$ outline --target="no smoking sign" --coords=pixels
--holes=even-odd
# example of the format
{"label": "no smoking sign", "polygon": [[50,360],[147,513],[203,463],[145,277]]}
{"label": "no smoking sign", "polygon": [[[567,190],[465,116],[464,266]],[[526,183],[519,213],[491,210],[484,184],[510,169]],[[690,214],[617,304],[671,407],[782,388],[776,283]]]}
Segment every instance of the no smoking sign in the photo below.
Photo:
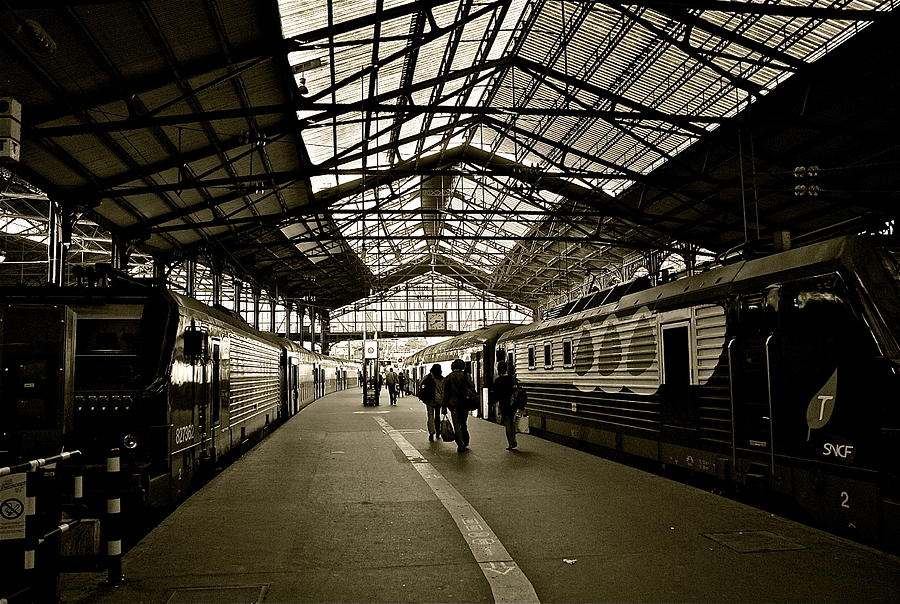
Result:
{"label": "no smoking sign", "polygon": [[24,539],[25,535],[25,495],[26,473],[18,473],[0,477],[0,540]]}

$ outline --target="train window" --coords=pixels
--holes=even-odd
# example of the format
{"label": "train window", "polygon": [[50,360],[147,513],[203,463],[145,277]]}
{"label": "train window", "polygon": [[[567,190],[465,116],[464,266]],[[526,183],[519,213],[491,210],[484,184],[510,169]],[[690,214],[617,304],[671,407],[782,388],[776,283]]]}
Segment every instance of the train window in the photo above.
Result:
{"label": "train window", "polygon": [[536,369],[536,359],[535,350],[534,346],[528,346],[528,369]]}
{"label": "train window", "polygon": [[74,377],[76,390],[92,390],[108,388],[137,388],[141,384],[143,373],[138,355],[140,343],[140,321],[136,319],[90,319],[79,318],[76,324],[75,365]]}
{"label": "train window", "polygon": [[563,366],[567,368],[573,366],[573,351],[572,340],[567,339],[563,341]]}
{"label": "train window", "polygon": [[544,343],[544,368],[547,369],[552,368],[553,364],[552,353],[552,343]]}
{"label": "train window", "polygon": [[662,325],[662,378],[661,382],[670,386],[686,386],[691,384],[692,369],[691,365],[689,323]]}

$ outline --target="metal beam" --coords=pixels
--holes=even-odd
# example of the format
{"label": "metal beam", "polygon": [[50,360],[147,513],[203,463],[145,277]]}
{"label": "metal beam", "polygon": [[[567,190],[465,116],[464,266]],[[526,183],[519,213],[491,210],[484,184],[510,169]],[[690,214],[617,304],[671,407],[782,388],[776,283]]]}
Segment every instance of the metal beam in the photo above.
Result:
{"label": "metal beam", "polygon": [[459,0],[414,0],[414,1],[379,12],[336,23],[332,26],[315,29],[286,39],[292,45],[301,45],[320,40],[331,38],[375,25],[377,23],[381,23],[416,13],[429,10],[440,5],[454,3]]}
{"label": "metal beam", "polygon": [[206,111],[198,111],[193,113],[161,116],[137,115],[125,119],[105,122],[95,122],[73,125],[37,127],[26,127],[25,130],[33,137],[57,138],[61,137],[152,128],[164,126],[183,124],[191,124],[249,117],[296,112],[299,108],[293,103],[278,104],[222,110]]}
{"label": "metal beam", "polygon": [[609,101],[616,105],[620,105],[642,114],[648,119],[671,123],[702,137],[708,133],[705,129],[699,128],[692,123],[692,119],[680,119],[654,108],[631,100],[621,95],[612,92],[604,88],[523,57],[517,56],[512,59],[514,65],[537,76],[551,78]]}
{"label": "metal beam", "polygon": [[687,42],[680,40],[662,29],[650,20],[620,3],[607,1],[608,5],[615,8],[667,43],[680,50],[706,68],[714,72],[724,79],[730,82],[732,86],[758,97],[764,87],[746,78],[734,74],[718,65],[703,55],[701,51]]}
{"label": "metal beam", "polygon": [[[701,30],[780,62],[786,66],[781,69],[797,70],[805,67],[808,63],[789,54],[737,33],[693,14],[684,8],[672,6],[657,6],[655,2],[652,9],[673,19],[681,22],[693,28]],[[751,59],[744,57],[730,57],[735,61],[747,61]],[[769,67],[778,67],[770,64]],[[736,4],[732,2],[728,4]]]}
{"label": "metal beam", "polygon": [[[808,6],[789,5],[778,3],[766,4],[744,1],[718,0],[630,0],[627,4],[655,9],[659,7],[676,7],[697,10],[739,14],[769,15],[828,20],[861,21],[877,21],[886,18],[889,11],[880,11]],[[583,3],[595,5],[609,5],[608,0],[555,0],[560,2]]]}
{"label": "metal beam", "polygon": [[[394,105],[363,100],[351,103],[324,103],[320,102],[299,105],[298,110],[318,110],[329,116],[338,115],[355,112],[402,113],[412,116],[421,114],[438,115],[482,115],[570,117],[613,120],[642,120],[665,121],[671,123],[721,124],[730,120],[720,116],[702,116],[686,114],[664,114],[667,118],[661,118],[657,115],[650,116],[638,111],[622,111],[580,108],[572,108],[492,106],[451,106],[439,104],[413,105]],[[305,119],[311,121],[318,118],[314,117]]]}
{"label": "metal beam", "polygon": [[316,101],[368,75],[389,64],[436,40],[457,28],[463,28],[469,23],[502,6],[507,4],[512,0],[493,0],[465,17],[447,26],[434,28],[410,45],[385,57],[375,64],[366,67],[357,72],[346,77],[339,82],[333,82],[331,86],[309,97],[312,101]]}

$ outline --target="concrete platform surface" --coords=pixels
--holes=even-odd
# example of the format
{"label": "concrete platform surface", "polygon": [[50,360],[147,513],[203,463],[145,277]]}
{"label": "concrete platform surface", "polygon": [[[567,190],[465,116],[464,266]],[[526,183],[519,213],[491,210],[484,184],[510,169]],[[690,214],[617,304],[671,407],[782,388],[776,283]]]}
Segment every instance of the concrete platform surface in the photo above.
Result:
{"label": "concrete platform surface", "polygon": [[63,576],[63,602],[73,603],[426,602],[893,602],[900,600],[900,559],[695,488],[527,435],[519,435],[520,451],[508,452],[502,426],[470,418],[471,450],[460,455],[452,443],[428,442],[424,406],[414,397],[400,398],[397,406],[388,406],[385,393],[380,407],[362,407],[359,389],[327,396],[301,412],[185,502],[124,557],[125,584],[114,588],[103,585],[103,575],[69,574]]}

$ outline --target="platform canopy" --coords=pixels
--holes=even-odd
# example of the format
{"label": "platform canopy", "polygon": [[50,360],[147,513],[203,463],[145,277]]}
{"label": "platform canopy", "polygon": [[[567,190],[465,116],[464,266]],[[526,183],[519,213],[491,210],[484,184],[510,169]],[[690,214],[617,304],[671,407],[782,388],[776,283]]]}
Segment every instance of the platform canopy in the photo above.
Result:
{"label": "platform canopy", "polygon": [[0,205],[8,215],[42,214],[41,200],[19,180],[30,183],[60,203],[74,223],[90,217],[138,253],[169,261],[198,256],[250,282],[333,308],[433,270],[520,304],[534,305],[635,254],[760,246],[785,230],[800,244],[833,234],[881,228],[895,217],[900,188],[895,114],[898,17],[894,0],[732,2],[721,0],[648,0],[622,3],[596,0],[163,0],[151,2],[6,2],[1,6],[0,97],[16,97],[23,105],[22,158],[0,170],[7,184]]}

